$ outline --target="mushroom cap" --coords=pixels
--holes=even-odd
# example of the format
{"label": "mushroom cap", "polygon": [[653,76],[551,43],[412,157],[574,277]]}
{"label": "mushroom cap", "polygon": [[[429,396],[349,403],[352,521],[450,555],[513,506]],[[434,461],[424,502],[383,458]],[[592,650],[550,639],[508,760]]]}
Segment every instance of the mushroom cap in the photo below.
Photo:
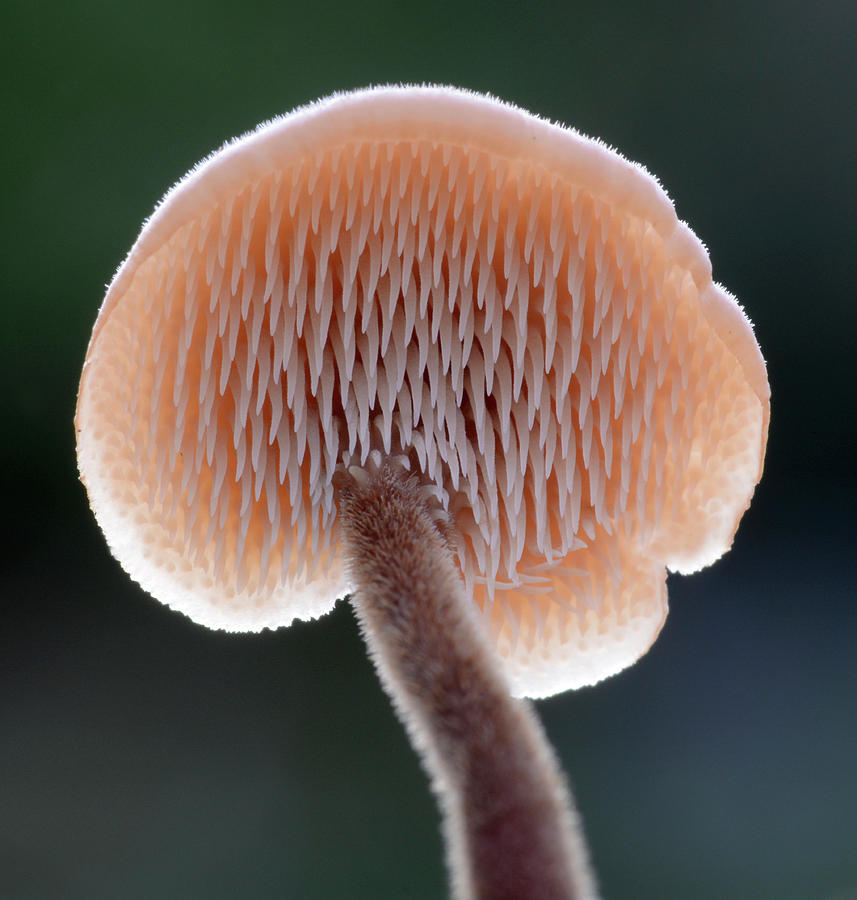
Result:
{"label": "mushroom cap", "polygon": [[713,281],[707,252],[651,175],[603,144],[488,97],[439,87],[387,87],[333,96],[263,125],[199,163],[159,204],[110,285],[93,331],[80,384],[76,422],[80,475],[111,550],[130,575],[150,594],[209,627],[240,631],[270,628],[321,615],[350,589],[339,545],[334,480],[336,471],[396,456],[428,486],[453,525],[457,562],[480,618],[517,695],[543,696],[600,680],[632,663],[652,644],[667,614],[666,569],[691,573],[726,552],[761,474],[769,417],[767,372],[749,321],[733,297]]}

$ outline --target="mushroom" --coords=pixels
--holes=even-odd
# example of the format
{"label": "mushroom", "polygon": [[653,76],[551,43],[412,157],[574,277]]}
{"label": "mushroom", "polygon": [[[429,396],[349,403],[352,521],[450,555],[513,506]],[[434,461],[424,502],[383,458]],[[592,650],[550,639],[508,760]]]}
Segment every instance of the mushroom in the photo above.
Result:
{"label": "mushroom", "polygon": [[712,281],[708,255],[653,177],[603,144],[493,99],[444,87],[387,87],[336,95],[265,124],[203,161],[164,197],[112,281],[96,322],[84,365],[76,417],[79,469],[112,554],[147,592],[206,626],[236,631],[261,630],[319,616],[349,593],[378,672],[431,776],[443,810],[453,891],[457,897],[585,897],[595,891],[567,786],[530,706],[524,700],[594,683],[632,664],[653,643],[667,615],[666,571],[693,572],[726,552],[762,472],[770,398],[765,366],[749,322],[734,298]]}

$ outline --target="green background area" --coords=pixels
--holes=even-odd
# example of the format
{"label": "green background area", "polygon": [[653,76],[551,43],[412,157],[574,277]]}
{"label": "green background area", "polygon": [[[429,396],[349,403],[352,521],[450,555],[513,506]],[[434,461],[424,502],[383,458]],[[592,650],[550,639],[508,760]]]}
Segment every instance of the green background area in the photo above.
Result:
{"label": "green background area", "polygon": [[144,596],[110,558],[76,478],[72,423],[79,368],[105,285],[162,193],[198,159],[255,123],[332,91],[386,82],[443,82],[488,92],[607,140],[657,174],[712,254],[715,275],[745,303],[769,363],[774,405],[766,474],[730,554],[704,574],[670,580],[671,612],[662,636],[642,662],[600,686],[539,703],[539,710],[575,787],[605,898],[835,900],[857,897],[857,451],[855,254],[857,250],[857,6],[852,2],[761,2],[442,3],[222,2],[151,0],[147,3],[7,0],[0,11],[1,190],[0,199],[0,473],[3,501],[0,577],[0,897],[12,900],[212,900],[216,898],[438,898],[445,893],[436,810],[421,771],[365,657],[351,612],[343,605],[320,621],[254,637],[207,632]]}

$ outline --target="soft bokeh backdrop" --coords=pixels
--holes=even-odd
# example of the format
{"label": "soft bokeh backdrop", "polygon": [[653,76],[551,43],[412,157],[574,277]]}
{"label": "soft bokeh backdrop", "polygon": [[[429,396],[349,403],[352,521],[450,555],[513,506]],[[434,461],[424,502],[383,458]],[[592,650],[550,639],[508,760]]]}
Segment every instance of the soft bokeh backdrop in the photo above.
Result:
{"label": "soft bokeh backdrop", "polygon": [[855,251],[857,247],[857,6],[850,0],[752,0],[565,3],[225,0],[6,0],[0,11],[1,203],[0,207],[0,443],[4,533],[0,547],[0,897],[12,900],[438,898],[446,890],[435,808],[418,765],[373,675],[348,608],[278,633],[239,637],[207,632],[145,597],[110,558],[76,478],[72,420],[80,364],[105,284],[163,191],[224,139],[327,92],[389,81],[445,82],[490,92],[607,140],[658,175],[712,253],[716,277],[743,299],[769,362],[774,411],[766,474],[730,555],[704,574],[671,580],[671,612],[661,638],[641,663],[603,685],[541,703],[539,709],[575,786],[605,898],[835,900],[857,897],[857,453]]}

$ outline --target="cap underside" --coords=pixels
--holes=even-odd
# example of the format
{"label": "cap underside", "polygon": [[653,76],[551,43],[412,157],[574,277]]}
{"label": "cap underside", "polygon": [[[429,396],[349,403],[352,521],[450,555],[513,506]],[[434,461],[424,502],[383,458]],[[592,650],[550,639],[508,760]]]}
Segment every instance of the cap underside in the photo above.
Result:
{"label": "cap underside", "polygon": [[602,679],[631,663],[649,647],[666,617],[665,568],[692,572],[726,551],[760,474],[767,428],[767,380],[751,327],[733,298],[711,281],[708,257],[652,177],[598,143],[486,98],[442,89],[387,89],[340,96],[271,123],[210,158],[174,189],[151,218],[108,291],[93,334],[81,384],[77,422],[80,471],[111,549],[133,578],[156,597],[210,627],[249,631],[324,614],[348,589],[339,552],[333,475],[338,468],[395,455],[430,484],[458,528],[458,563],[517,694],[542,696]]}

